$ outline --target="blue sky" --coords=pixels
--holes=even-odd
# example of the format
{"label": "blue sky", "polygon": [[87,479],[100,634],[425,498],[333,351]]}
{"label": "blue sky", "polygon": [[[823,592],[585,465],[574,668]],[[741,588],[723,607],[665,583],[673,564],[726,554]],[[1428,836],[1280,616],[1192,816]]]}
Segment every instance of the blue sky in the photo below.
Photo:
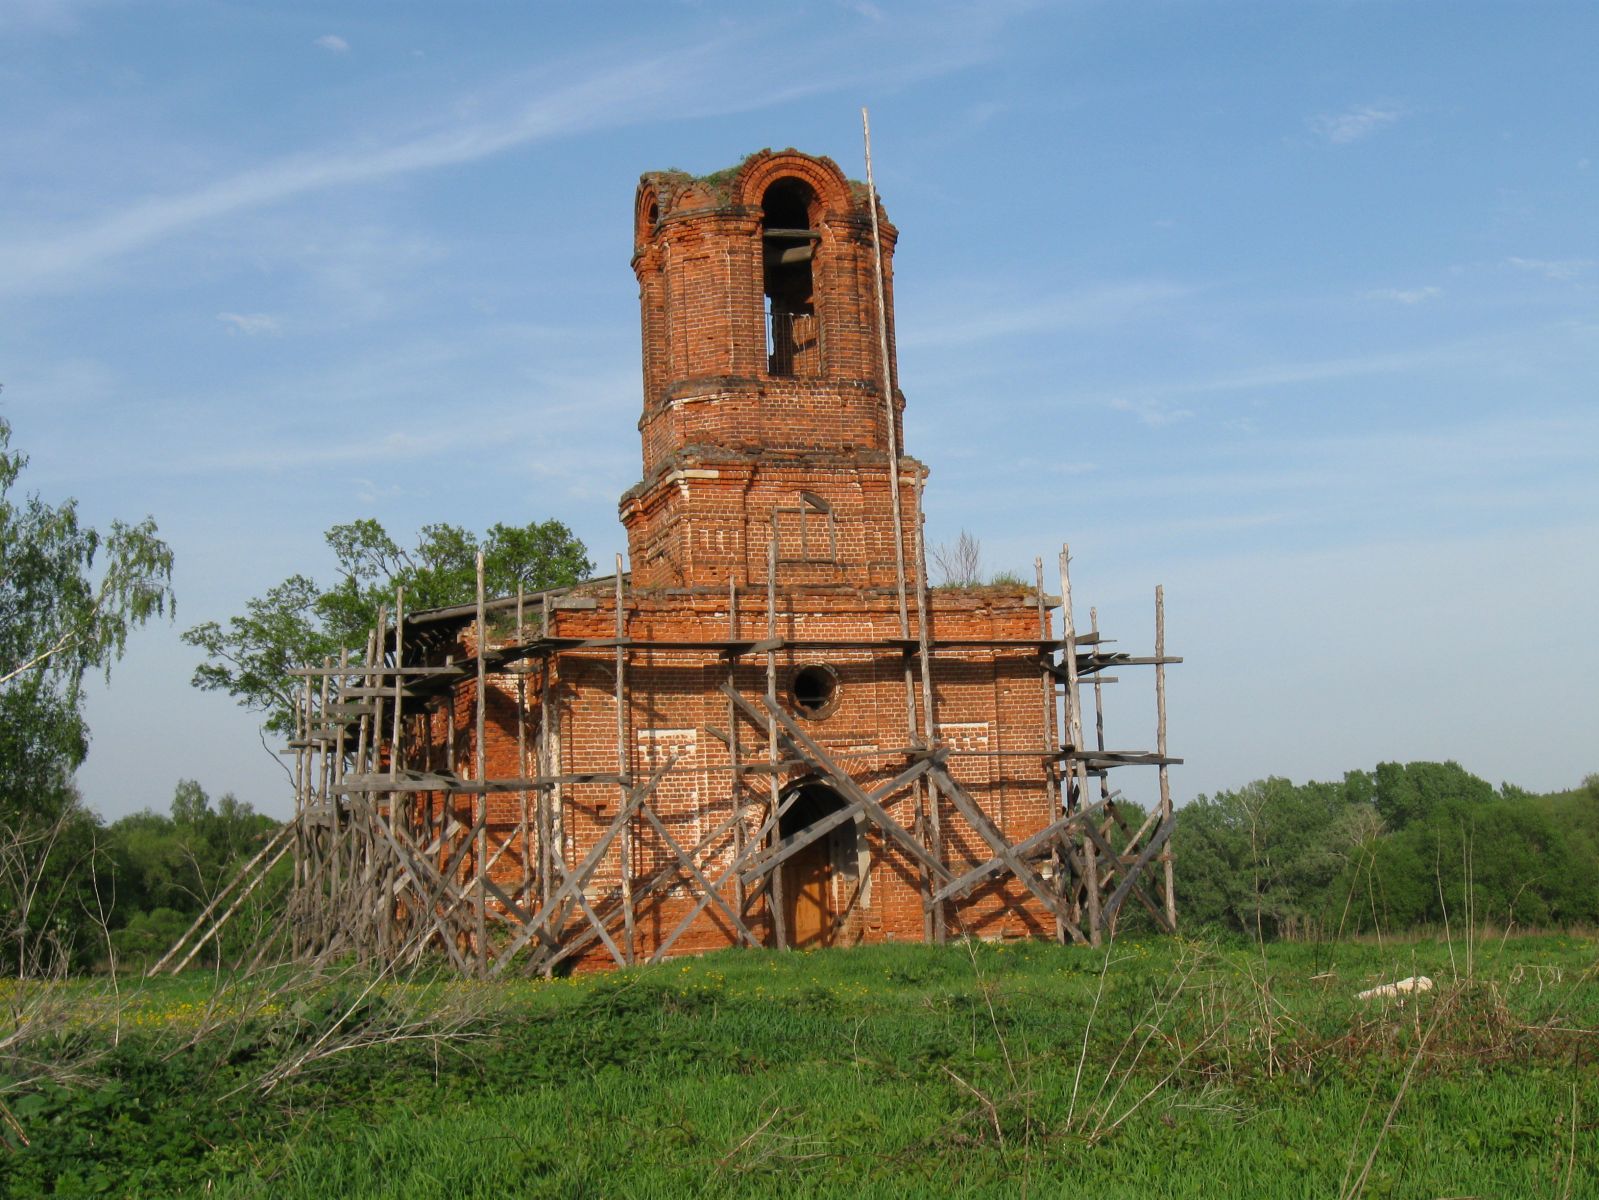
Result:
{"label": "blue sky", "polygon": [[[1074,592],[1129,649],[1150,645],[1154,583],[1166,585],[1170,648],[1188,660],[1169,679],[1178,798],[1267,776],[1329,777],[1385,759],[1453,758],[1490,779],[1552,789],[1599,769],[1599,649],[1590,618],[1599,583],[1599,70],[1599,7],[1589,3],[1002,3],[300,4],[6,0],[0,11],[0,402],[45,497],[77,496],[92,522],[154,514],[177,554],[178,625],[144,632],[90,708],[94,749],[79,778],[87,801],[109,815],[167,803],[180,776],[285,813],[288,792],[249,715],[186,684],[195,661],[178,631],[231,613],[290,572],[326,572],[325,528],[366,515],[403,534],[425,522],[568,521],[602,564],[625,545],[614,502],[639,475],[637,297],[629,266],[633,187],[647,169],[716,170],[765,145],[828,154],[861,175],[859,106],[871,107],[878,187],[902,234],[896,267],[907,449],[930,464],[930,540],[978,535],[988,568],[1023,571],[1072,542]],[[1114,745],[1152,743],[1149,681],[1124,670],[1109,712]]]}

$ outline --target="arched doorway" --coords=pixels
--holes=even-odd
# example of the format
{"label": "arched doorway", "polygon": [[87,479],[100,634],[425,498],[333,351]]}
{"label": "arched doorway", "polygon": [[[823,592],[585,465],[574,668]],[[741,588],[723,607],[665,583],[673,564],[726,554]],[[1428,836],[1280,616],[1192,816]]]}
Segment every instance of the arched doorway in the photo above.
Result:
{"label": "arched doorway", "polygon": [[[844,907],[837,878],[854,862],[855,822],[847,821],[812,841],[782,864],[783,906],[789,944],[797,949],[833,945]],[[845,801],[833,787],[821,781],[807,781],[794,786],[785,797],[794,796],[794,802],[780,820],[779,836],[786,839],[845,807]]]}

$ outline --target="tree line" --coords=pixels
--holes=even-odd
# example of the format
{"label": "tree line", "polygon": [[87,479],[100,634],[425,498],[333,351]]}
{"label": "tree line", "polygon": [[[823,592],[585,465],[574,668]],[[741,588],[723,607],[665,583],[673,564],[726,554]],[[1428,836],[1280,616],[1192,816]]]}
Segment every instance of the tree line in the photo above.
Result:
{"label": "tree line", "polygon": [[1297,784],[1277,776],[1194,800],[1178,810],[1174,839],[1180,918],[1187,928],[1210,927],[1260,938],[1319,937],[1484,924],[1544,927],[1599,923],[1599,775],[1590,775],[1575,789],[1541,796],[1507,783],[1498,789],[1452,762],[1387,762],[1370,771],[1351,771],[1339,782]]}
{"label": "tree line", "polygon": [[[146,809],[108,823],[80,802],[75,790],[49,819],[9,824],[0,835],[0,913],[9,934],[0,948],[0,965],[10,975],[64,974],[103,969],[138,969],[161,957],[281,824],[228,793],[214,801],[198,781],[180,780],[167,814]],[[281,914],[290,865],[285,861],[225,930],[221,944],[209,944],[197,961],[208,963],[237,959]]]}

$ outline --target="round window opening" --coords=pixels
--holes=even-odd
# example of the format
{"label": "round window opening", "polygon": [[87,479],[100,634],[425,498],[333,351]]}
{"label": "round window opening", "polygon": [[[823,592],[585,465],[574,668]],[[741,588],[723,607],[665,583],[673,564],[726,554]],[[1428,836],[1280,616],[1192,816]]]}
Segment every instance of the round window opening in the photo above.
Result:
{"label": "round window opening", "polygon": [[790,685],[793,702],[802,716],[815,719],[827,716],[833,711],[837,702],[839,682],[837,674],[830,666],[815,664],[802,667],[795,671]]}

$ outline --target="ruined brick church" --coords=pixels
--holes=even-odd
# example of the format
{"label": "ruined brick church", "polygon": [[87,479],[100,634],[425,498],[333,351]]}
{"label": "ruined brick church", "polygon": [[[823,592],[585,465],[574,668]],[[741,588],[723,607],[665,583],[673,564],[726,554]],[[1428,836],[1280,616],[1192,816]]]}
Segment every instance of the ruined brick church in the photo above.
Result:
{"label": "ruined brick church", "polygon": [[[302,952],[445,953],[467,972],[621,964],[739,944],[804,948],[955,936],[1098,939],[1130,896],[1164,926],[1171,910],[1165,756],[1085,747],[1080,687],[1111,663],[1142,661],[1100,651],[1097,636],[1060,627],[1061,599],[1036,586],[929,588],[920,501],[928,469],[905,453],[893,323],[894,230],[868,190],[827,159],[791,151],[760,151],[730,170],[699,178],[675,170],[645,174],[637,191],[633,257],[642,313],[642,477],[619,501],[630,552],[614,576],[565,589],[419,613],[388,613],[361,659],[307,675],[300,751],[303,836],[295,933]],[[1163,802],[1138,831],[1117,829],[1115,799],[1094,781],[1123,761],[1160,764]],[[1146,867],[1167,862],[1163,897]]]}

